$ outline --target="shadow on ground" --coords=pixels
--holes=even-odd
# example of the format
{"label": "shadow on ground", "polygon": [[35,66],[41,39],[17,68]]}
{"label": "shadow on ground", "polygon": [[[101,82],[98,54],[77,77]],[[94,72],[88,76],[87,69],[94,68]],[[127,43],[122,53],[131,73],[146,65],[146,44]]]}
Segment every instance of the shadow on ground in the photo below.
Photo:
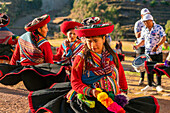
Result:
{"label": "shadow on ground", "polygon": [[11,89],[4,87],[0,87],[0,92],[3,93],[17,95],[24,96],[28,96],[28,92],[27,92],[20,90]]}

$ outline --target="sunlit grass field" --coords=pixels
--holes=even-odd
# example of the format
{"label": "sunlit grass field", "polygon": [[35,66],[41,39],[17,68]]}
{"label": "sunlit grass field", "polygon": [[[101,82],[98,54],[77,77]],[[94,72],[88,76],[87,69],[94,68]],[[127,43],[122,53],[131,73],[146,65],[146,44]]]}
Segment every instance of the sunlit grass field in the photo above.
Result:
{"label": "sunlit grass field", "polygon": [[[134,44],[134,42],[122,41],[122,46],[123,44],[122,48],[123,46],[123,51],[127,51],[132,52],[133,50],[134,52],[133,47],[132,45]],[[48,40],[52,46],[53,45],[55,47],[59,47],[62,43],[64,40],[65,39],[54,39],[52,40]],[[118,41],[112,41],[111,43],[111,47],[114,49],[116,45],[116,42]]]}

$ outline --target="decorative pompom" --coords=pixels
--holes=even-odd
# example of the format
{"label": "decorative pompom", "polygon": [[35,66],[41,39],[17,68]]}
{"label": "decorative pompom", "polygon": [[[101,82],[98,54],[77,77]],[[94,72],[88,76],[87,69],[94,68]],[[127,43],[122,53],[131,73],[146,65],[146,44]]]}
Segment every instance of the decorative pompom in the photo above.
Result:
{"label": "decorative pompom", "polygon": [[98,94],[97,97],[98,101],[100,101],[100,102],[108,98],[108,96],[106,92],[102,92]]}
{"label": "decorative pompom", "polygon": [[119,105],[115,102],[113,103],[108,107],[106,108],[110,111],[116,113],[125,113],[125,110]]}
{"label": "decorative pompom", "polygon": [[85,96],[86,95],[81,94],[77,94],[77,98],[86,104],[88,107],[93,108],[95,107],[95,101],[88,100]]}
{"label": "decorative pompom", "polygon": [[101,91],[102,93],[102,89],[100,88],[96,88],[97,91]]}
{"label": "decorative pompom", "polygon": [[110,98],[108,98],[100,102],[106,107],[106,108],[110,106],[110,105],[114,103],[114,101]]}
{"label": "decorative pompom", "polygon": [[165,61],[165,66],[170,67],[170,61],[166,60]]}
{"label": "decorative pompom", "polygon": [[82,94],[77,94],[77,98],[81,100],[82,99],[84,95]]}
{"label": "decorative pompom", "polygon": [[120,95],[115,95],[114,102],[115,102],[119,105],[123,107],[127,104],[128,104],[128,100],[129,100],[127,96],[124,94],[118,94]]}
{"label": "decorative pompom", "polygon": [[111,91],[109,92],[108,93],[109,96],[113,101],[115,96],[112,92],[113,91]]}

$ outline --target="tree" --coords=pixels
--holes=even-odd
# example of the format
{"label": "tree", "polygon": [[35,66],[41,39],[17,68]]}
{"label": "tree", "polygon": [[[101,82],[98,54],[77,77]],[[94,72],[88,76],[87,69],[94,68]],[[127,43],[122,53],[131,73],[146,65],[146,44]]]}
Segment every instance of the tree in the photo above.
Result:
{"label": "tree", "polygon": [[2,13],[6,13],[7,15],[8,9],[6,6],[6,3],[4,2],[1,6],[0,12]]}
{"label": "tree", "polygon": [[113,36],[110,36],[114,39],[113,37],[115,37],[115,39],[119,39],[122,38],[122,32],[120,24],[118,22],[118,14],[119,14],[116,8],[116,6],[110,5],[104,0],[75,0],[74,2],[74,6],[72,10],[72,17],[79,21],[80,21],[88,17],[91,17],[96,16],[100,17],[101,21],[101,23],[109,22],[110,23],[115,24],[115,32],[111,34]]}
{"label": "tree", "polygon": [[123,38],[122,33],[123,35],[123,31],[122,31],[119,23],[118,23],[114,25],[114,30],[111,34],[112,39],[115,40],[122,39]]}
{"label": "tree", "polygon": [[170,20],[168,20],[166,25],[165,26],[165,32],[167,35],[168,41],[170,37]]}

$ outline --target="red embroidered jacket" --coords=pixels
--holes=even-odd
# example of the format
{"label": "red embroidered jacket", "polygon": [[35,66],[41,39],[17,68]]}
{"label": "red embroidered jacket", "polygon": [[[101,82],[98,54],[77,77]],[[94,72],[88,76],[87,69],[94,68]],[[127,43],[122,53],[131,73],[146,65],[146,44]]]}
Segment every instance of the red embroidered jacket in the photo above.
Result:
{"label": "red embroidered jacket", "polygon": [[[82,72],[84,64],[84,60],[85,59],[81,60],[81,56],[78,55],[75,59],[73,65],[71,76],[71,85],[73,89],[74,90],[78,93],[84,94],[86,95],[90,95],[90,93],[89,92],[93,89],[91,88],[86,84],[82,82],[82,77],[83,73]],[[128,88],[127,82],[125,76],[123,67],[119,59],[119,70],[118,68],[119,76],[118,74],[119,78],[119,82],[120,90],[122,92],[126,92]],[[111,61],[112,64],[115,62]],[[78,63],[78,67],[76,67],[77,65]]]}

